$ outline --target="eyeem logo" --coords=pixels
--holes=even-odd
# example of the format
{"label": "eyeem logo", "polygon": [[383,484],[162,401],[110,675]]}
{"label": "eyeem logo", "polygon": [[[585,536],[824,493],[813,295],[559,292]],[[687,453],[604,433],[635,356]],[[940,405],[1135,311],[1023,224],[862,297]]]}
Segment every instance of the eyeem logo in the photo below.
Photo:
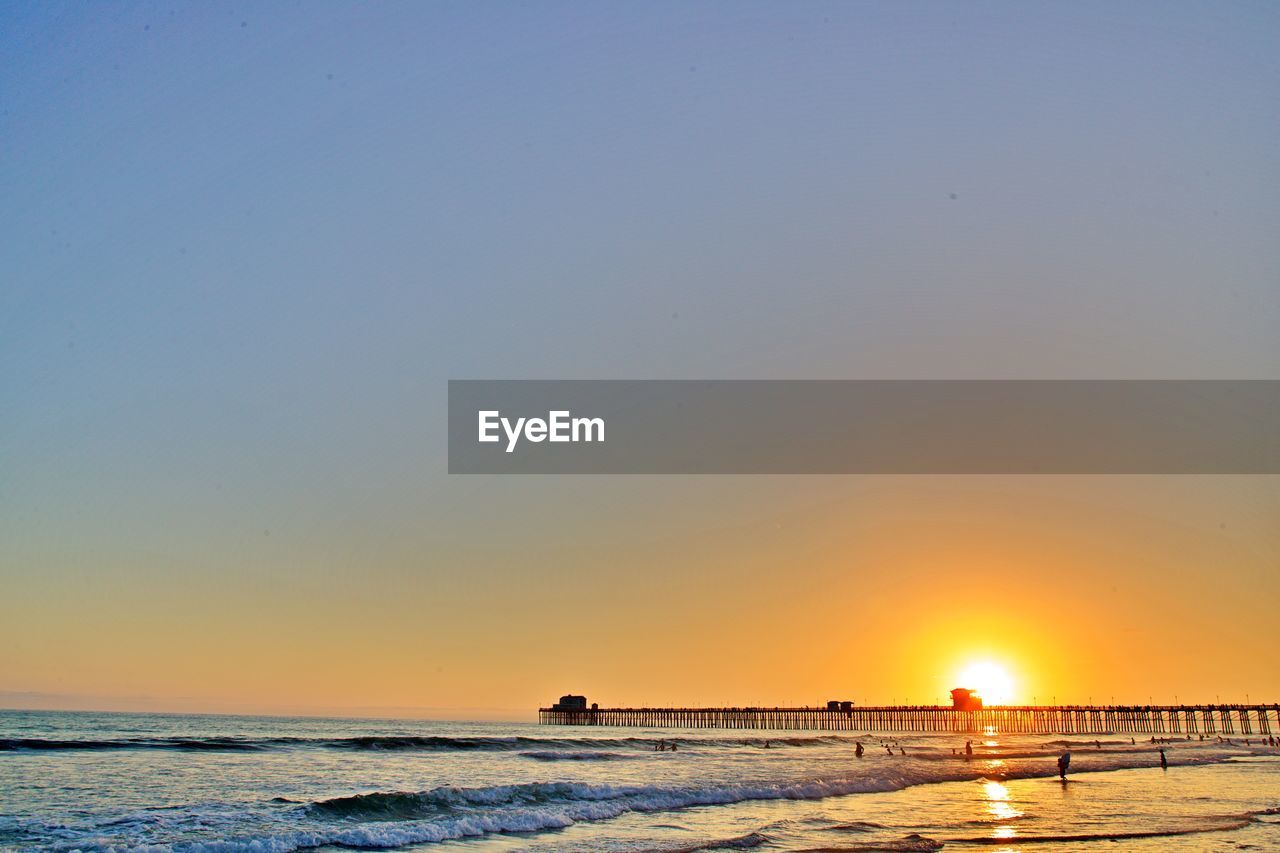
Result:
{"label": "eyeem logo", "polygon": [[506,435],[507,444],[505,452],[512,453],[521,438],[537,444],[543,441],[558,442],[604,442],[604,418],[590,418],[572,417],[570,411],[564,410],[550,411],[547,418],[518,418],[513,421],[502,416],[498,410],[480,410],[478,414],[478,441],[482,443],[495,443],[500,441],[499,429]]}

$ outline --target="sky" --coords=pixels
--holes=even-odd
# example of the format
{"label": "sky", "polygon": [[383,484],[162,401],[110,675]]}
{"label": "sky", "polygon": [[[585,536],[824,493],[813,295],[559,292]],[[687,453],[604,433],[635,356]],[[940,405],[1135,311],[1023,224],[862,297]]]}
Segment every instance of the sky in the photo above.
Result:
{"label": "sky", "polygon": [[0,8],[0,706],[518,718],[570,691],[607,705],[939,701],[973,660],[995,660],[1011,672],[1018,701],[1280,701],[1280,666],[1270,648],[1280,584],[1280,485],[1275,477],[489,477],[446,474],[445,383],[453,378],[1280,378],[1280,53],[1280,9],[1270,3],[325,3],[93,4],[53,2]]}

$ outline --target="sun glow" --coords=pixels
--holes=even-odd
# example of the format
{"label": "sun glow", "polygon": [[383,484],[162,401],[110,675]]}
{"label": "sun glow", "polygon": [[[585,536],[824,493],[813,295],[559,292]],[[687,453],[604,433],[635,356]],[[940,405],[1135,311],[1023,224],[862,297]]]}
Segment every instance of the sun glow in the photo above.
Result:
{"label": "sun glow", "polygon": [[1014,696],[1014,686],[1012,678],[1004,667],[992,661],[980,661],[969,664],[958,676],[959,685],[973,690],[988,705],[999,705],[1008,704]]}

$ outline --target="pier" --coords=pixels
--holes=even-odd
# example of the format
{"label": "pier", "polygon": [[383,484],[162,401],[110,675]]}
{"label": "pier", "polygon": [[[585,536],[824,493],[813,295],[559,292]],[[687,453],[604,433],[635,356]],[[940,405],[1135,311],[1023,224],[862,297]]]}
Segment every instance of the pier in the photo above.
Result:
{"label": "pier", "polygon": [[554,725],[705,729],[756,729],[867,732],[927,732],[975,734],[1090,734],[1251,736],[1280,733],[1280,704],[1230,704],[1226,705],[1067,706],[990,706],[975,710],[960,710],[950,706],[858,706],[836,709],[826,707],[658,708],[539,708],[539,724]]}

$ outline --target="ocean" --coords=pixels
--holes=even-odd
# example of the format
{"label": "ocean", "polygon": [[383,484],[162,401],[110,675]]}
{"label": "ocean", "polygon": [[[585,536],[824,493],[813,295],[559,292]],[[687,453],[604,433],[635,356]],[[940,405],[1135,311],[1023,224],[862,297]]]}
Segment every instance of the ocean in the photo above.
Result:
{"label": "ocean", "polygon": [[[1280,849],[1280,750],[1258,742],[1178,741],[1165,745],[1170,767],[1161,769],[1155,744],[1114,735],[1088,740],[1029,735],[975,738],[973,759],[964,758],[964,738],[953,735],[833,735],[816,732],[619,729],[431,721],[0,711],[0,849],[280,851],[334,849],[687,851],[725,849],[794,850],[1197,850]],[[1056,757],[1067,747],[1073,754],[1069,783],[1056,779]],[[664,740],[678,745],[675,751],[655,749]]]}

